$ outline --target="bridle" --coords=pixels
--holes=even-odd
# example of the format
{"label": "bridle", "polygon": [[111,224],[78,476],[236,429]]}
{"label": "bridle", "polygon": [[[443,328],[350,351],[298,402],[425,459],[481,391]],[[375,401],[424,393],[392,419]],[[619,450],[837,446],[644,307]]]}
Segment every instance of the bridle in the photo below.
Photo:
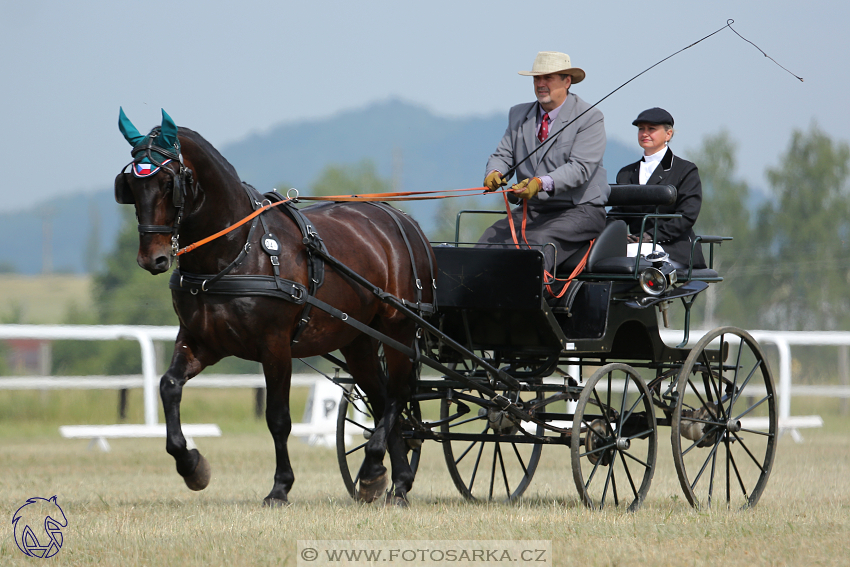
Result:
{"label": "bridle", "polygon": [[[162,147],[153,143],[156,138],[160,136],[161,128],[156,127],[137,145],[131,151],[134,160],[125,167],[124,174],[130,173],[130,170],[146,158],[153,166],[152,175],[161,169],[172,176],[172,202],[177,210],[176,218],[173,225],[138,225],[138,230],[140,234],[151,233],[172,234],[172,256],[176,255],[179,248],[179,227],[182,219],[187,187],[191,187],[194,182],[193,171],[184,165],[182,155],[179,150],[179,141],[173,145],[174,150]],[[135,204],[135,199],[126,182],[121,189],[116,188],[115,199],[120,204]],[[165,167],[171,160],[179,164],[179,170],[175,170],[169,167]],[[158,154],[166,159],[159,161],[153,155]]]}

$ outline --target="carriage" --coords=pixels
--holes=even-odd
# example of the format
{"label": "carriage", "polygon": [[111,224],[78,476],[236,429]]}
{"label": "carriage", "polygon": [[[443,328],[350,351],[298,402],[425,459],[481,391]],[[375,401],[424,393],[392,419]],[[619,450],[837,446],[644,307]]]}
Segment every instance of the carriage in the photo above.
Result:
{"label": "carriage", "polygon": [[[627,257],[625,221],[610,222],[587,256],[587,267],[573,282],[564,298],[546,301],[542,250],[510,246],[503,249],[465,247],[457,242],[435,244],[438,271],[434,327],[466,347],[462,352],[426,330],[421,337],[421,361],[443,363],[450,371],[439,377],[421,375],[401,421],[415,468],[424,440],[440,441],[452,480],[464,498],[514,500],[526,492],[541,458],[542,448],[549,445],[569,451],[574,481],[582,503],[590,507],[622,506],[634,511],[646,497],[656,468],[660,427],[669,427],[673,460],[685,497],[694,508],[720,502],[727,506],[748,507],[756,505],[768,480],[774,458],[777,435],[776,399],[772,375],[762,349],[746,331],[732,327],[716,328],[688,347],[691,309],[698,295],[723,278],[713,269],[715,247],[731,237],[698,236],[696,241],[710,245],[709,268],[673,267],[663,253],[654,254],[655,243],[642,243],[643,255]],[[336,441],[340,472],[350,493],[355,496],[360,454],[373,424],[368,397],[348,380],[334,379],[345,387],[338,411]],[[676,202],[675,186],[613,186],[609,205],[664,205]],[[671,347],[661,339],[660,326],[668,324],[668,309],[675,300],[684,307],[683,335],[679,344]],[[559,266],[570,274],[585,248]],[[420,404],[440,405],[425,419]],[[644,220],[675,215],[650,214]]]}
{"label": "carriage", "polygon": [[[336,200],[368,202],[326,204],[300,209],[293,204],[297,195],[259,194],[200,134],[177,126],[163,110],[163,123],[143,137],[121,111],[118,125],[132,148],[133,161],[115,178],[115,201],[134,205],[141,235],[137,264],[153,274],[166,273],[175,258],[181,258],[169,281],[180,325],[172,361],[159,383],[166,424],[166,448],[189,489],[204,490],[211,478],[210,465],[196,448],[189,448],[180,425],[180,405],[185,382],[227,355],[261,362],[267,382],[266,420],[274,441],[276,462],[273,488],[263,502],[271,507],[285,504],[294,480],[287,447],[290,430],[289,393],[293,358],[323,355],[351,377],[333,379],[345,389],[338,416],[337,445],[342,480],[355,498],[368,502],[383,497],[390,480],[382,460],[389,453],[393,473],[386,502],[406,506],[424,441],[441,442],[451,477],[464,498],[514,500],[524,493],[536,472],[545,444],[569,451],[573,477],[582,503],[594,508],[613,506],[636,509],[646,497],[656,468],[660,426],[669,426],[675,469],[688,502],[697,507],[720,501],[733,508],[756,505],[770,476],[777,440],[776,398],[770,369],[761,348],[746,331],[731,327],[715,328],[688,348],[691,308],[698,294],[722,279],[713,268],[675,267],[649,243],[645,255],[627,256],[625,222],[613,221],[586,251],[559,263],[570,274],[581,263],[586,267],[558,300],[547,299],[543,251],[530,247],[483,248],[429,244],[414,220],[372,196],[342,197]],[[673,187],[613,186],[609,204],[662,206],[677,199]],[[664,343],[659,327],[675,300],[684,305],[684,336],[676,347]],[[725,237],[698,237],[711,248],[708,260]],[[344,360],[328,354],[338,349]]]}

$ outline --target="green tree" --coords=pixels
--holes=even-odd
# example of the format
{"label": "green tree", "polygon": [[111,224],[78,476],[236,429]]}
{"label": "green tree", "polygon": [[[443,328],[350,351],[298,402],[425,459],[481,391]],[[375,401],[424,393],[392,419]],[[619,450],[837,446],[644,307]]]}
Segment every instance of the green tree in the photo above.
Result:
{"label": "green tree", "polygon": [[846,291],[850,276],[850,198],[848,194],[848,176],[850,172],[850,146],[845,142],[834,142],[813,123],[808,132],[794,131],[788,150],[779,160],[779,165],[766,171],[774,199],[761,211],[758,229],[770,238],[773,268],[769,274],[770,292],[764,297],[769,308],[762,313],[762,320],[772,327],[785,330],[832,330],[846,327],[850,321],[850,304]]}
{"label": "green tree", "polygon": [[[695,310],[694,324],[709,328],[722,324],[732,324],[745,327],[754,323],[758,317],[758,305],[751,302],[752,294],[758,275],[757,267],[763,254],[765,243],[751,226],[752,216],[749,209],[750,191],[747,183],[736,179],[736,145],[726,130],[706,136],[697,150],[688,152],[687,157],[698,166],[703,192],[703,200],[695,231],[698,235],[731,236],[734,240],[714,248],[713,268],[724,278],[724,282],[711,285],[704,295],[704,310],[700,313]],[[703,244],[703,250],[708,261],[709,246]]]}
{"label": "green tree", "polygon": [[350,195],[370,193],[385,193],[391,191],[391,185],[388,180],[380,177],[377,172],[375,164],[369,160],[364,160],[356,164],[350,165],[342,165],[332,164],[325,167],[318,177],[311,185],[312,194],[319,196],[340,195]]}

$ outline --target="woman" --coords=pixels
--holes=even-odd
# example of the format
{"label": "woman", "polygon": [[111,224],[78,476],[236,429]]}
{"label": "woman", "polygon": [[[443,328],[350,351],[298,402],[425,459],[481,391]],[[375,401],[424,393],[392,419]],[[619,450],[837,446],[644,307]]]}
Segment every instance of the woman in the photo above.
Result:
{"label": "woman", "polygon": [[[667,145],[673,136],[673,117],[665,110],[657,107],[643,111],[632,124],[638,127],[638,143],[644,150],[644,157],[639,161],[622,168],[617,174],[616,183],[624,184],[674,185],[678,191],[675,205],[659,207],[660,214],[682,214],[681,218],[663,219],[648,219],[644,227],[644,234],[640,236],[642,217],[620,217],[628,223],[630,232],[629,242],[652,242],[656,220],[658,242],[669,255],[670,261],[678,268],[685,268],[689,266],[695,234],[693,228],[700,210],[702,197],[701,183],[696,165],[674,155]],[[656,213],[656,207],[652,206],[611,207],[608,218],[618,218],[618,213]],[[706,268],[700,244],[693,251],[693,268]],[[640,251],[645,254],[650,252],[651,246],[643,245]]]}

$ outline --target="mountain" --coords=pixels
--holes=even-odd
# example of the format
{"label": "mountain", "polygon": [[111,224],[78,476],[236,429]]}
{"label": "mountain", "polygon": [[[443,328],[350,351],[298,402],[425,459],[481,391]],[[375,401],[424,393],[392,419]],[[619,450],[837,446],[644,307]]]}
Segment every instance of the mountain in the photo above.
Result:
{"label": "mountain", "polygon": [[[264,192],[278,186],[295,187],[308,195],[310,185],[328,164],[352,165],[370,159],[382,177],[393,180],[395,191],[422,191],[474,187],[481,186],[487,156],[494,150],[506,127],[507,112],[484,117],[452,118],[436,116],[425,108],[399,100],[388,100],[321,119],[272,126],[269,130],[223,146],[219,150],[236,168],[242,179]],[[110,179],[109,187],[90,195],[69,196],[51,201],[52,263],[54,271],[85,273],[92,265],[92,256],[105,252],[114,241],[121,223],[120,207],[114,203]],[[26,211],[0,214],[0,268],[26,274],[41,273],[43,264],[43,218],[47,205],[41,205]],[[609,139],[605,158],[610,183],[620,167],[639,158],[640,150]],[[434,225],[439,201],[417,201],[405,207],[428,232]],[[189,125],[202,133],[202,127]]]}

